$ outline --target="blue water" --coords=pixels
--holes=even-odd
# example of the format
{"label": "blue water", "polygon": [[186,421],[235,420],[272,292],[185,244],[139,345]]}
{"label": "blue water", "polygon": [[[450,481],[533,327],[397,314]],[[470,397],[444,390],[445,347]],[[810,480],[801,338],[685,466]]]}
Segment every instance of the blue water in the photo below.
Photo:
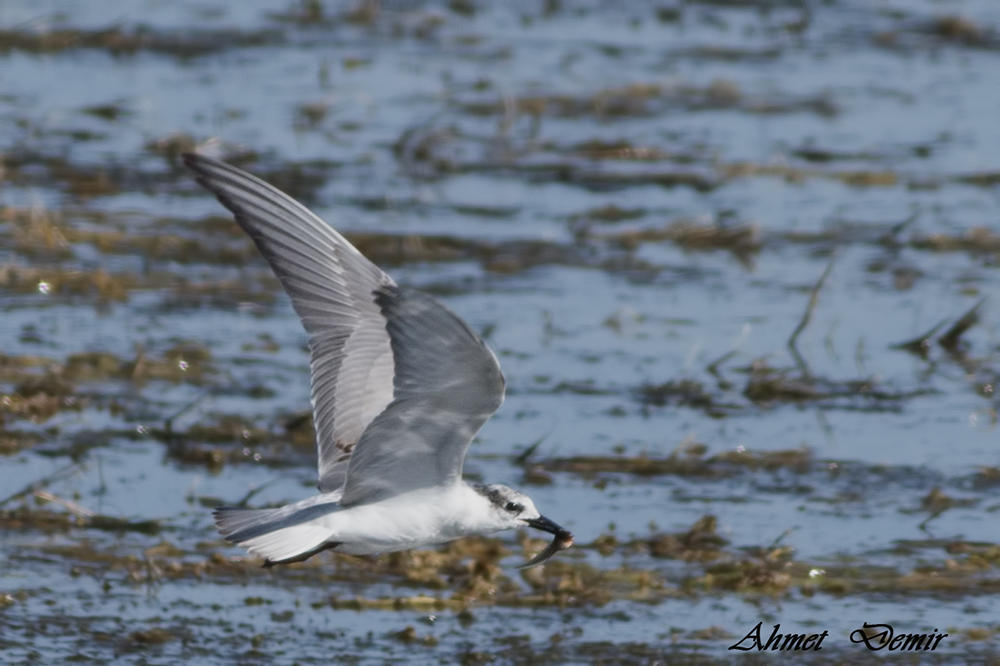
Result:
{"label": "blue water", "polygon": [[[999,232],[997,187],[962,183],[962,176],[1000,173],[1000,7],[991,2],[840,2],[747,6],[695,2],[676,4],[677,20],[658,20],[659,4],[566,3],[549,15],[541,3],[479,4],[471,17],[434,3],[387,2],[371,25],[348,21],[348,3],[328,3],[321,23],[279,21],[276,14],[303,11],[297,2],[6,2],[0,5],[0,28],[34,36],[61,28],[136,30],[214,45],[195,57],[148,49],[126,54],[88,47],[41,53],[0,49],[0,151],[7,174],[0,187],[0,267],[108,272],[137,278],[123,303],[0,287],[0,353],[63,359],[94,350],[134,359],[138,345],[154,356],[189,339],[212,353],[208,384],[116,381],[82,388],[100,396],[86,410],[61,412],[45,423],[8,420],[6,427],[45,433],[44,443],[0,458],[0,497],[76,461],[79,469],[48,489],[103,515],[164,522],[159,538],[79,530],[53,535],[31,530],[0,530],[0,594],[26,593],[0,606],[1,648],[15,662],[84,656],[132,663],[380,660],[454,661],[467,651],[502,652],[509,636],[524,635],[537,652],[560,636],[558,661],[591,662],[593,643],[642,644],[728,659],[727,647],[757,623],[825,627],[848,658],[862,653],[846,639],[863,620],[988,633],[986,641],[942,643],[953,657],[995,649],[997,603],[993,596],[783,594],[773,598],[722,592],[574,610],[477,606],[467,627],[449,610],[430,622],[423,613],[312,608],[327,598],[415,594],[388,583],[319,589],[284,580],[281,572],[252,571],[244,581],[129,582],[121,572],[71,574],[73,557],[48,554],[49,546],[85,540],[98,550],[137,557],[162,539],[185,552],[240,553],[217,542],[206,503],[236,500],[276,478],[253,502],[283,502],[309,496],[315,473],[305,455],[275,467],[268,448],[216,471],[170,458],[163,441],[141,434],[200,397],[174,424],[181,430],[232,413],[277,432],[285,415],[308,408],[308,360],[302,328],[260,260],[240,267],[155,259],[74,242],[65,257],[47,258],[20,245],[13,211],[37,207],[70,228],[207,238],[197,226],[221,206],[147,145],[181,132],[222,158],[258,155],[246,168],[274,174],[298,164],[320,181],[303,186],[309,205],[342,231],[438,235],[485,243],[535,242],[559,249],[562,257],[508,272],[481,260],[415,261],[385,268],[399,281],[429,289],[489,339],[508,380],[507,402],[471,447],[466,471],[491,481],[525,487],[540,508],[586,544],[611,530],[621,538],[684,530],[710,512],[734,549],[780,542],[817,568],[848,556],[908,570],[925,560],[940,565],[950,556],[940,549],[910,557],[886,555],[898,540],[953,539],[999,543],[995,488],[976,489],[967,480],[981,468],[998,466],[995,398],[977,391],[998,378],[997,252],[930,251],[921,240]],[[748,471],[727,479],[553,472],[551,485],[527,486],[512,456],[544,436],[536,461],[590,455],[667,456],[686,440],[704,443],[710,455],[742,448],[756,452],[809,448],[815,461],[808,473]],[[796,404],[754,404],[741,393],[753,361],[797,373],[786,343],[832,253],[835,262],[798,346],[813,376],[835,382],[868,379],[888,393],[926,392],[878,405],[857,396]],[[695,250],[661,240],[625,250],[606,236],[661,229],[680,219],[706,226],[721,218],[757,228],[761,248],[742,263],[727,249]],[[632,184],[606,189],[528,169],[541,164],[569,166],[598,174],[698,172],[718,184],[712,190]],[[956,362],[934,344],[929,362],[891,347],[947,322],[942,332],[985,296],[979,323],[963,336],[968,362]],[[644,407],[637,396],[642,386],[695,380],[728,409],[724,419],[684,406]],[[469,113],[466,104],[558,96],[578,101],[576,113]],[[628,565],[656,570],[675,588],[690,569],[671,560],[579,552],[601,571]],[[586,160],[573,149],[588,141],[623,142],[667,156],[649,161]],[[75,194],[56,161],[87,173],[123,173],[114,191],[94,196]],[[658,87],[642,113],[605,115],[600,104],[632,84]],[[400,156],[406,132],[439,133],[431,148],[451,166],[433,169]],[[640,212],[633,220],[591,223],[589,239],[573,246],[581,215],[609,205]],[[144,648],[104,638],[157,626],[175,629],[186,638]],[[922,528],[921,502],[934,487],[973,504],[947,510]],[[690,101],[714,84],[739,93],[736,105],[700,106]],[[942,16],[962,16],[976,28],[965,41],[936,28]],[[263,45],[228,45],[224,32],[274,31]],[[411,624],[437,646],[409,645],[386,637]],[[67,453],[65,444],[83,433],[108,433],[81,453]],[[866,187],[842,181],[847,171],[893,174]],[[719,370],[733,388],[719,388],[706,366],[732,351]],[[122,111],[115,121],[83,110],[111,103]],[[709,627],[723,627],[733,639],[694,637]],[[830,151],[830,161],[807,161],[802,149]],[[250,399],[240,388],[257,384],[271,394]],[[880,240],[913,215],[893,245]],[[204,285],[209,296],[191,302],[191,285]],[[115,395],[130,407],[118,413],[107,406]],[[981,574],[995,586],[996,564]],[[304,108],[323,109],[312,125]],[[255,595],[273,603],[246,606]]]}

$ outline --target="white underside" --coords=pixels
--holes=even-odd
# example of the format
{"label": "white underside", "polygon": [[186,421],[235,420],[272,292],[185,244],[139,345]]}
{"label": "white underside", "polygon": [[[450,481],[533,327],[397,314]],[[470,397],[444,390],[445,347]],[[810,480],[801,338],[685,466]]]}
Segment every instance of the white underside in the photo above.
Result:
{"label": "white underside", "polygon": [[[333,551],[356,555],[363,555],[406,550],[449,541],[474,534],[488,534],[510,526],[499,524],[486,499],[462,481],[447,488],[435,488],[413,491],[381,502],[342,509],[299,524],[279,529],[237,543],[254,554],[274,562],[291,559],[314,550],[328,543],[341,543]],[[315,497],[293,506],[316,504]]]}

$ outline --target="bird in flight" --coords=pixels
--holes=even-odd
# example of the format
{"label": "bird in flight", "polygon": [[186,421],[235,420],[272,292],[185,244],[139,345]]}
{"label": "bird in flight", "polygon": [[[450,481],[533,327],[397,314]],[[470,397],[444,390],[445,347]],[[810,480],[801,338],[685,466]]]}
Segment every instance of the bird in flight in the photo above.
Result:
{"label": "bird in flight", "polygon": [[413,288],[398,285],[328,224],[289,196],[245,171],[202,155],[188,153],[183,158],[201,185],[214,194],[253,240],[287,292],[307,332],[311,359],[311,400],[317,441],[320,494],[280,508],[254,509],[221,507],[214,512],[216,527],[226,539],[265,559],[264,566],[302,561],[324,550],[359,555],[407,550],[470,536],[529,526],[554,535],[551,544],[521,567],[536,566],[572,544],[572,534],[539,513],[530,497],[506,486],[470,484],[462,479],[463,462],[472,438],[503,402],[505,383],[496,356],[467,324],[437,300]]}

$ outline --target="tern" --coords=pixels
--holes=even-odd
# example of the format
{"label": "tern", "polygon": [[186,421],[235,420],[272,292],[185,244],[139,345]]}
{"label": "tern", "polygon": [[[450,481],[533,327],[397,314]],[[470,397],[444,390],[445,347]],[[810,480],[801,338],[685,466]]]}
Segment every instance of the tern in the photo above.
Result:
{"label": "tern", "polygon": [[572,544],[572,534],[539,513],[530,497],[507,486],[471,484],[462,479],[463,462],[471,440],[504,401],[505,382],[496,356],[467,324],[437,300],[413,288],[397,284],[323,220],[283,192],[237,167],[191,152],[182,158],[201,184],[234,214],[236,222],[247,232],[282,284],[307,332],[311,359],[311,401],[317,441],[320,494],[280,508],[253,509],[221,507],[214,512],[216,526],[225,539],[264,559],[264,566],[303,561],[324,550],[357,555],[401,551],[514,528],[532,527],[554,535],[551,544],[521,567],[536,566]]}

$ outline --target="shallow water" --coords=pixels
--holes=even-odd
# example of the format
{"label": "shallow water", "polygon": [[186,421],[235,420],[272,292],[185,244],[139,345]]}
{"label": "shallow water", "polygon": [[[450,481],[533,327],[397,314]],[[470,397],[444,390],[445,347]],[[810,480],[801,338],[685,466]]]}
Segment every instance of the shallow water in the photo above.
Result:
{"label": "shallow water", "polygon": [[[869,651],[849,639],[863,622],[892,624],[898,632],[950,633],[926,659],[978,663],[994,659],[1000,625],[1000,461],[997,457],[1000,132],[1000,7],[990,2],[849,2],[517,3],[171,3],[7,2],[0,5],[0,395],[0,652],[8,662],[197,663],[439,662],[570,663],[740,660],[728,649],[756,625],[830,634],[816,660],[864,660]],[[249,241],[179,164],[177,154],[196,147],[259,174],[314,208],[398,280],[433,292],[487,338],[507,375],[507,400],[470,449],[466,475],[526,489],[544,513],[574,532],[578,545],[538,571],[521,574],[513,567],[541,545],[516,534],[375,560],[331,556],[268,572],[216,537],[209,510],[220,503],[281,504],[310,495],[314,484],[305,336],[291,306]]]}

